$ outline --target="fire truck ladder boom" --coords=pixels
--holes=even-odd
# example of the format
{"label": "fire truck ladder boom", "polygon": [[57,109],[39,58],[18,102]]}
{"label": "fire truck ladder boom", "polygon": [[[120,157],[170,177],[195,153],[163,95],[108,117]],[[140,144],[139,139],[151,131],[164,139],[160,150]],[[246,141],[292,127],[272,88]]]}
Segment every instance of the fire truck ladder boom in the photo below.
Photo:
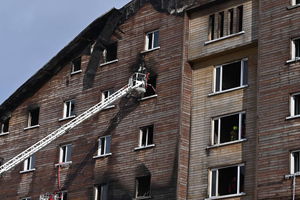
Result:
{"label": "fire truck ladder boom", "polygon": [[139,92],[145,92],[146,82],[146,75],[141,73],[136,73],[129,79],[129,83],[125,86],[106,98],[102,101],[87,110],[69,122],[65,124],[39,141],[19,154],[0,166],[0,175],[5,172],[9,170],[26,159],[52,142],[56,139],[69,131],[87,119],[91,117],[95,114],[106,108],[109,105],[115,102],[126,95],[135,90]]}

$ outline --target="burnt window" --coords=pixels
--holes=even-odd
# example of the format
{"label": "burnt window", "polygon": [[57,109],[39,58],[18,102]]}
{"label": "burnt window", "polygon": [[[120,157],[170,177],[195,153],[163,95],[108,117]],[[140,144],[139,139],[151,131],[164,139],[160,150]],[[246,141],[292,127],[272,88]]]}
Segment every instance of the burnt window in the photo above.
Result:
{"label": "burnt window", "polygon": [[111,44],[106,46],[106,47],[102,52],[102,57],[103,59],[102,64],[116,60],[117,60],[117,43],[113,43]]}
{"label": "burnt window", "polygon": [[4,120],[6,121],[0,123],[0,135],[4,133],[8,133],[9,131],[9,119]]}
{"label": "burnt window", "polygon": [[138,199],[149,198],[150,196],[150,188],[151,180],[151,176],[142,176],[144,177],[140,177],[136,178],[136,198]]}
{"label": "burnt window", "polygon": [[243,6],[239,6],[238,8],[237,6],[237,21],[236,19],[237,23],[237,32],[239,32],[243,31]]}
{"label": "burnt window", "polygon": [[218,15],[218,37],[223,37],[224,35],[224,12],[220,12]]}
{"label": "burnt window", "polygon": [[215,15],[213,14],[214,15],[210,15],[209,18],[209,31],[208,36],[209,40],[214,40],[215,25]]}
{"label": "burnt window", "polygon": [[146,93],[145,91],[144,96],[145,97],[151,96],[156,94],[156,86],[157,76],[150,76],[147,81]]}
{"label": "burnt window", "polygon": [[215,145],[239,140],[245,138],[245,128],[246,114],[244,113],[238,113],[232,115],[216,118],[213,121],[213,133],[212,137],[213,145]]}
{"label": "burnt window", "polygon": [[64,108],[63,117],[66,118],[74,117],[75,115],[75,100],[67,100],[69,101],[65,101],[64,104]]}
{"label": "burnt window", "polygon": [[218,66],[216,66],[215,71],[215,75],[214,92],[216,92],[225,91],[233,88],[237,88],[246,85],[248,80],[247,79],[248,73],[247,75],[248,65],[247,58],[242,60],[231,63]]}
{"label": "burnt window", "polygon": [[292,60],[300,59],[300,38],[296,38],[298,39],[293,39],[292,42]]}
{"label": "burnt window", "polygon": [[34,108],[29,110],[28,119],[28,127],[31,127],[39,125],[39,118],[40,108],[38,107],[36,108]]}
{"label": "burnt window", "polygon": [[139,147],[145,147],[149,146],[153,144],[153,125],[149,125],[151,126],[148,126],[140,128],[139,141]]}
{"label": "burnt window", "polygon": [[108,200],[108,184],[100,184],[102,185],[98,185],[94,186],[94,200]]}
{"label": "burnt window", "polygon": [[72,73],[80,72],[81,70],[81,57],[79,57],[75,59],[72,61]]}
{"label": "burnt window", "polygon": [[210,172],[210,197],[220,197],[228,195],[239,194],[243,193],[244,191],[244,181],[245,167],[242,165],[237,165],[239,166],[225,167],[226,168],[212,169]]}
{"label": "burnt window", "polygon": [[233,23],[234,17],[234,9],[229,9],[228,12],[228,32],[229,34],[233,34],[234,32],[234,21]]}

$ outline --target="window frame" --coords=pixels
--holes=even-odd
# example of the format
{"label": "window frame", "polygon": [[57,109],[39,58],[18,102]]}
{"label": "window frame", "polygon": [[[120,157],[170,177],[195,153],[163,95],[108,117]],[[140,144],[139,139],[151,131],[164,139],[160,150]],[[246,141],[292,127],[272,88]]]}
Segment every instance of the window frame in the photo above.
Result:
{"label": "window frame", "polygon": [[[107,136],[103,136],[98,139],[98,143],[97,156],[95,157],[101,157],[105,156],[112,155],[111,150],[111,143],[112,139],[111,135],[105,135]],[[107,146],[108,138],[110,138],[109,141],[109,152],[107,152]],[[105,152],[102,152],[102,142],[104,139],[104,146],[103,151]]]}
{"label": "window frame", "polygon": [[[160,37],[159,30],[157,29],[146,33],[145,36],[145,45],[144,49],[145,51],[149,51],[154,50],[160,48],[159,39]],[[155,45],[155,33],[159,33],[157,35],[158,38],[157,39],[157,46],[153,46]],[[152,34],[151,38],[152,42],[151,46],[149,48],[149,42],[150,40],[148,36],[150,35]]]}
{"label": "window frame", "polygon": [[[145,148],[150,147],[154,145],[154,125],[152,125],[154,124],[150,125],[139,128],[139,146],[137,147],[141,148]],[[152,128],[152,142],[150,145],[149,140],[149,129]],[[145,139],[145,145],[141,144],[143,143],[143,138],[144,134],[143,130],[146,130],[146,137],[145,135],[146,139],[145,137],[146,141]]]}
{"label": "window frame", "polygon": [[[59,164],[72,163],[72,144],[63,144],[65,145],[61,145],[59,148]],[[66,149],[65,152],[66,151],[64,154],[64,148]],[[70,150],[70,154],[69,152]]]}
{"label": "window frame", "polygon": [[[65,119],[72,118],[76,116],[75,111],[75,100],[73,99],[65,101],[64,100],[63,115],[63,119]],[[72,105],[74,105],[73,116],[72,113]],[[69,112],[66,111],[70,110],[69,111]]]}
{"label": "window frame", "polygon": [[[147,175],[145,176],[140,176],[135,178],[135,199],[150,199],[151,197],[151,175]],[[148,185],[149,189],[149,196],[138,196],[139,190],[139,184],[140,186],[139,181],[139,179],[146,178],[144,177],[149,177],[149,187]]]}
{"label": "window frame", "polygon": [[[65,191],[61,191],[55,194],[58,195],[58,199],[57,200],[67,200],[68,198],[67,196],[66,199],[64,199],[65,197],[63,196],[68,195],[68,193],[65,189]],[[59,193],[63,194],[63,195],[62,199],[61,199],[59,195],[61,194]]]}
{"label": "window frame", "polygon": [[[300,174],[300,150],[293,150],[295,151],[291,151],[290,154],[290,174]],[[294,154],[297,153],[298,153],[298,165],[299,171],[295,171],[295,160],[294,156],[295,158]]]}
{"label": "window frame", "polygon": [[[82,57],[80,57],[82,56],[78,57],[72,60],[71,64],[72,64],[71,74],[76,74],[82,72]],[[80,63],[79,68],[81,69],[75,70],[76,61],[78,61]]]}
{"label": "window frame", "polygon": [[[221,93],[234,90],[240,88],[244,87],[248,85],[248,68],[249,70],[248,62],[248,58],[243,58],[241,59],[219,65],[217,65],[214,67],[213,76],[213,93]],[[222,88],[223,84],[223,67],[237,62],[239,62],[241,63],[240,68],[240,84],[239,86],[223,90]],[[219,78],[217,78],[217,70],[220,69]],[[219,87],[218,85],[219,90],[217,90],[217,82],[219,82]],[[244,64],[247,63],[246,65]]]}
{"label": "window frame", "polygon": [[295,114],[295,96],[299,96],[299,102],[300,100],[300,92],[296,92],[298,93],[294,93],[290,95],[290,117],[300,117],[300,112],[299,114]]}
{"label": "window frame", "polygon": [[[242,163],[242,164],[233,165],[222,167],[217,168],[213,168],[209,169],[209,181],[208,192],[209,198],[214,199],[224,198],[236,196],[245,195],[245,192],[241,192],[240,184],[241,178],[241,167],[244,167],[244,173],[245,171],[245,164]],[[221,195],[217,195],[218,192],[219,172],[220,169],[230,168],[232,167],[237,167],[237,189],[236,187],[237,192],[233,194]],[[215,192],[216,195],[214,196],[212,195],[213,191],[213,171],[216,171]],[[244,181],[244,185],[245,187],[245,183]]]}
{"label": "window frame", "polygon": [[298,0],[291,0],[291,5],[293,6],[300,5],[300,1],[298,4],[297,1]]}
{"label": "window frame", "polygon": [[21,171],[21,173],[28,172],[30,172],[36,170],[35,166],[35,162],[36,158],[35,159],[35,154],[33,154],[33,155],[29,157],[25,160],[24,159],[23,166],[23,171]]}
{"label": "window frame", "polygon": [[[243,123],[243,115],[245,119],[245,120],[247,119],[246,116],[246,112],[244,111],[240,111],[242,112],[238,112],[220,116],[212,118],[211,123],[211,145],[213,146],[217,146],[229,144],[234,143],[241,141],[246,140],[246,137],[242,137]],[[221,119],[226,117],[235,116],[233,115],[238,115],[239,120],[238,123],[239,127],[238,128],[238,139],[226,142],[221,143],[220,141],[221,135]],[[215,121],[218,120],[218,134],[217,143],[215,143]],[[246,121],[245,122],[245,132],[246,132]],[[247,135],[246,134],[246,133],[243,134]]]}
{"label": "window frame", "polygon": [[[300,50],[300,37],[295,38],[291,39],[291,60],[300,60],[300,55],[297,57],[296,54],[296,45],[295,41],[298,40],[299,40],[299,52]],[[300,52],[298,53],[300,54]]]}
{"label": "window frame", "polygon": [[[28,112],[28,114],[27,127],[28,128],[38,127],[40,122],[40,107],[36,107],[38,108],[30,109]],[[37,124],[32,124],[33,122],[33,112],[37,112],[35,111],[39,112],[37,114]]]}
{"label": "window frame", "polygon": [[32,198],[30,197],[23,197],[25,198],[20,198],[20,200],[32,200]]}
{"label": "window frame", "polygon": [[[109,185],[106,183],[102,183],[104,184],[94,185],[94,200],[108,200],[108,189]],[[106,197],[103,197],[102,195],[104,190],[105,194],[106,192]],[[99,194],[99,187],[101,191],[100,193],[100,197]]]}
{"label": "window frame", "polygon": [[9,134],[9,123],[10,119],[9,118],[4,121],[0,123],[0,136],[3,135]]}

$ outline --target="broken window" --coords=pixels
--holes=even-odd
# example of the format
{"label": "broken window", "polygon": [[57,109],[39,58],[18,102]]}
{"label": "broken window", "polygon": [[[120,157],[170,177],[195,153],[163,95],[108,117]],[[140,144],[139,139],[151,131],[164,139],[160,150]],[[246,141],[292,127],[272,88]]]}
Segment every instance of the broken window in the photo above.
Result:
{"label": "broken window", "polygon": [[149,126],[148,126],[140,128],[139,143],[139,147],[146,147],[153,144],[153,125]]}
{"label": "broken window", "polygon": [[38,106],[37,108],[31,109],[29,110],[28,117],[28,122],[27,126],[30,127],[36,126],[39,125],[39,115],[40,109]]}
{"label": "broken window", "polygon": [[218,37],[223,37],[224,35],[224,12],[220,12],[218,15]]}
{"label": "broken window", "polygon": [[72,149],[72,145],[70,144],[66,144],[68,145],[64,145],[60,147],[59,163],[64,163],[71,162]]}
{"label": "broken window", "polygon": [[213,14],[214,15],[210,15],[209,18],[209,31],[208,36],[209,40],[214,40],[215,25],[215,15]]}
{"label": "broken window", "polygon": [[146,33],[145,48],[145,50],[149,50],[159,47],[159,31],[157,30],[154,31]]}
{"label": "broken window", "polygon": [[150,196],[150,190],[151,178],[148,174],[148,176],[145,176],[136,178],[136,198],[138,199],[149,198]]}
{"label": "broken window", "polygon": [[293,39],[292,42],[292,60],[299,59],[300,59],[300,38],[296,38],[298,39]]}
{"label": "broken window", "polygon": [[72,73],[79,72],[81,71],[81,57],[79,57],[75,59],[72,61]]}
{"label": "broken window", "polygon": [[143,95],[143,97],[146,97],[151,96],[156,94],[156,85],[157,77],[155,76],[150,76],[148,80],[147,79],[147,84],[146,91]]}
{"label": "broken window", "polygon": [[290,160],[291,161],[290,168],[290,172],[291,174],[298,173],[300,172],[300,150],[295,151],[291,152],[290,157],[291,155]]}
{"label": "broken window", "polygon": [[295,93],[297,94],[292,94],[290,100],[290,115],[293,116],[300,116],[300,93]]}
{"label": "broken window", "polygon": [[233,34],[234,32],[234,21],[233,23],[234,17],[234,9],[229,9],[228,12],[228,34]]}
{"label": "broken window", "polygon": [[111,140],[111,136],[109,135],[107,136],[106,136],[99,138],[98,143],[98,150],[97,154],[98,156],[110,154],[111,152],[110,153]]}
{"label": "broken window", "polygon": [[74,117],[75,115],[75,100],[67,100],[69,101],[65,101],[64,104],[64,108],[63,117],[65,118]]}
{"label": "broken window", "polygon": [[234,88],[240,87],[246,85],[248,80],[247,81],[248,59],[244,59],[242,60],[231,63],[218,66],[216,66],[215,71],[215,83],[214,92],[218,92],[228,90]]}
{"label": "broken window", "polygon": [[237,21],[236,19],[237,25],[237,32],[239,32],[243,31],[243,6],[239,6],[238,8],[237,6]]}
{"label": "broken window", "polygon": [[245,174],[244,165],[239,165],[237,166],[227,167],[223,168],[213,169],[210,172],[210,197],[221,197],[227,195],[240,194],[244,192],[244,176]]}
{"label": "broken window", "polygon": [[94,200],[108,200],[108,184],[100,184],[102,185],[98,185],[94,186]]}
{"label": "broken window", "polygon": [[8,133],[9,131],[9,119],[4,120],[6,121],[0,123],[0,135],[4,133]]}
{"label": "broken window", "polygon": [[113,43],[111,44],[106,46],[106,47],[102,52],[102,57],[103,59],[102,64],[116,60],[117,60],[117,43]]}
{"label": "broken window", "polygon": [[56,197],[55,200],[67,200],[67,191],[60,191],[62,192],[58,192],[56,195],[57,199]]}
{"label": "broken window", "polygon": [[246,123],[245,125],[246,118],[246,114],[244,113],[237,113],[239,114],[235,114],[217,118],[213,119],[212,130],[213,130],[212,141],[213,145],[215,145],[229,142],[234,141],[240,140],[244,138],[245,138],[245,129]]}
{"label": "broken window", "polygon": [[30,171],[35,169],[35,155],[32,155],[23,162],[23,171]]}

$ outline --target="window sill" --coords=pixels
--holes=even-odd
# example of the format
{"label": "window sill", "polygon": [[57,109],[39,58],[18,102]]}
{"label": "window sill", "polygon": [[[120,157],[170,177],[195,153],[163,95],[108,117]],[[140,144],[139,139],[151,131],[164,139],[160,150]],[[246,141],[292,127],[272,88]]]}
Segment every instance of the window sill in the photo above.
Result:
{"label": "window sill", "polygon": [[33,169],[20,171],[20,175],[21,174],[32,172],[36,170],[35,168]]}
{"label": "window sill", "polygon": [[110,105],[106,107],[102,110],[108,110],[116,107],[114,106],[116,105]]}
{"label": "window sill", "polygon": [[138,151],[141,150],[155,147],[155,144],[152,144],[150,145],[139,147],[134,148],[134,151]]}
{"label": "window sill", "polygon": [[245,142],[248,140],[246,139],[240,139],[242,140],[238,140],[224,143],[214,145],[208,146],[207,145],[206,149],[211,149],[225,146],[229,145],[236,144],[240,143]]}
{"label": "window sill", "polygon": [[204,42],[204,45],[206,45],[217,42],[223,40],[237,36],[241,35],[245,33],[245,31],[243,31],[229,35],[218,38],[217,39],[211,40]]}
{"label": "window sill", "polygon": [[286,120],[290,120],[300,118],[300,115],[293,115],[295,116],[290,116],[286,117]]}
{"label": "window sill", "polygon": [[206,198],[203,200],[210,200],[221,199],[230,198],[244,196],[247,194],[245,193],[241,192],[243,193],[235,194],[226,195],[215,197]]}
{"label": "window sill", "polygon": [[68,162],[59,163],[55,164],[55,167],[69,167],[72,163],[72,161],[68,161]]}
{"label": "window sill", "polygon": [[160,46],[150,49],[139,52],[142,54],[154,51],[160,49]]}
{"label": "window sill", "polygon": [[92,157],[95,159],[108,157],[112,155],[112,153],[106,153],[108,154],[94,156]]}
{"label": "window sill", "polygon": [[77,115],[72,115],[74,116],[71,116],[59,119],[58,121],[63,121],[75,118],[76,116]]}
{"label": "window sill", "polygon": [[33,126],[32,126],[24,128],[24,130],[28,130],[36,128],[39,128],[41,126],[39,125],[35,125]]}
{"label": "window sill", "polygon": [[225,90],[221,91],[208,94],[208,96],[212,96],[221,94],[237,90],[243,89],[249,87],[249,85],[245,85],[241,86]]}
{"label": "window sill", "polygon": [[141,98],[140,101],[143,101],[149,99],[154,98],[158,96],[159,95],[155,94],[153,95]]}
{"label": "window sill", "polygon": [[9,132],[2,132],[4,133],[0,133],[0,136],[4,136],[9,134]]}
{"label": "window sill", "polygon": [[300,7],[300,4],[297,4],[293,5],[287,6],[287,10],[289,10]]}
{"label": "window sill", "polygon": [[151,199],[153,197],[150,196],[146,196],[148,197],[137,197],[132,200],[138,200]]}
{"label": "window sill", "polygon": [[74,75],[82,72],[82,70],[78,70],[78,71],[71,72],[71,75]]}
{"label": "window sill", "polygon": [[104,63],[102,63],[99,65],[100,67],[114,63],[118,62],[118,59],[114,59],[116,60],[109,61]]}
{"label": "window sill", "polygon": [[297,173],[285,175],[285,179],[289,179],[295,177],[300,176],[300,172],[295,172]]}
{"label": "window sill", "polygon": [[296,57],[290,60],[286,61],[286,64],[295,63],[300,61],[300,57]]}

